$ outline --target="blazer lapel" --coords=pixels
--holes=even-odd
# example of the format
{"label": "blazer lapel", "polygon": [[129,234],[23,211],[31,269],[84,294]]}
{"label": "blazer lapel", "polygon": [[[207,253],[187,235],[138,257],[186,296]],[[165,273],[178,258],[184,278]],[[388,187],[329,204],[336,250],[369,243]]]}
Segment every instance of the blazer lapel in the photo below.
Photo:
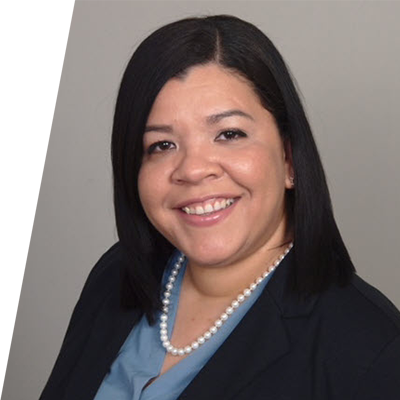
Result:
{"label": "blazer lapel", "polygon": [[299,302],[296,297],[289,294],[286,290],[286,284],[288,273],[293,263],[293,250],[288,255],[277,269],[261,295],[232,333],[180,396],[179,400],[187,399],[194,400],[228,400],[247,384],[260,372],[272,366],[275,361],[290,352],[290,337],[286,322],[287,318],[304,316],[310,313],[317,299],[314,297],[303,302]]}
{"label": "blazer lapel", "polygon": [[228,399],[242,387],[246,385],[259,371],[266,368],[279,358],[288,352],[290,348],[287,335],[276,306],[267,294],[260,297],[232,333],[178,399],[186,399],[195,400]]}
{"label": "blazer lapel", "polygon": [[[261,295],[236,328],[200,372],[182,393],[179,399],[202,400],[227,400],[231,398],[260,372],[272,366],[275,361],[290,352],[290,318],[308,315],[312,310],[317,297],[310,298],[303,302],[286,292],[286,281],[293,257],[292,250],[277,269]],[[63,398],[78,400],[93,400],[102,381],[122,345],[140,316],[137,311],[125,311],[120,308],[119,291],[112,291],[97,312],[90,332],[87,336],[83,352],[78,357]]]}

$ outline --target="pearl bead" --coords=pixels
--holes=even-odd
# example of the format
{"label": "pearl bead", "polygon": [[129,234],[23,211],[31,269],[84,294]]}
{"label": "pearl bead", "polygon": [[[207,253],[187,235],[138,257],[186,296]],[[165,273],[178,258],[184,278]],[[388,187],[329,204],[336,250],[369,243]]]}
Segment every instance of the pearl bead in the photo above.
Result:
{"label": "pearl bead", "polygon": [[233,300],[235,301],[232,301],[231,306],[235,309],[239,307],[240,305],[240,304],[237,300]]}
{"label": "pearl bead", "polygon": [[166,348],[167,352],[175,356],[177,355],[181,356],[188,354],[197,349],[218,332],[218,330],[229,317],[252,293],[256,288],[280,263],[293,246],[293,243],[290,244],[275,262],[271,266],[268,271],[266,271],[259,277],[247,288],[241,293],[232,302],[221,315],[219,319],[216,320],[213,326],[189,346],[186,346],[182,348],[177,348],[172,345],[168,339],[168,326],[167,324],[170,300],[173,285],[185,259],[184,255],[180,255],[172,270],[165,287],[166,289],[163,294],[162,305],[163,303],[163,313],[160,317],[160,339],[164,348]]}

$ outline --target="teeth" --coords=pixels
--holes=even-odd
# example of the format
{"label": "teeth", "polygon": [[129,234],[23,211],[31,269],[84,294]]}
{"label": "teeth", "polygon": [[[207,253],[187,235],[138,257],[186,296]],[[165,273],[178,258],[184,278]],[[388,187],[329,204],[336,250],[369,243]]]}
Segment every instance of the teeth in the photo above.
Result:
{"label": "teeth", "polygon": [[202,206],[197,206],[195,210],[195,212],[197,215],[201,215],[205,213],[205,212]]}
{"label": "teeth", "polygon": [[217,201],[213,204],[207,203],[203,208],[202,206],[190,207],[187,206],[182,208],[182,209],[185,213],[190,214],[202,215],[207,214],[224,209],[228,207],[234,203],[234,199],[232,198],[230,199],[222,199],[221,201]]}
{"label": "teeth", "polygon": [[213,212],[214,210],[212,205],[210,204],[206,204],[205,208],[204,206],[204,211],[207,213]]}

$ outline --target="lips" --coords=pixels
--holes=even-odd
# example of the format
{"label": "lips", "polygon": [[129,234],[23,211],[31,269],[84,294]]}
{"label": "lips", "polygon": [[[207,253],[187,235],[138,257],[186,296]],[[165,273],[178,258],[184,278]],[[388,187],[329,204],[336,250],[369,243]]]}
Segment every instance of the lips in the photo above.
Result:
{"label": "lips", "polygon": [[201,198],[192,199],[181,203],[176,208],[179,211],[178,216],[191,225],[199,227],[209,227],[225,220],[232,212],[241,196],[228,194],[224,195],[218,194],[219,195],[209,196]]}
{"label": "lips", "polygon": [[227,193],[222,194],[218,194],[210,195],[202,197],[194,198],[186,200],[177,204],[174,208],[183,210],[185,207],[190,208],[203,207],[204,210],[210,204],[214,209],[217,202],[221,205],[223,201],[233,200],[237,200],[240,196],[235,194]]}
{"label": "lips", "polygon": [[187,214],[194,214],[199,215],[210,214],[217,211],[225,209],[233,204],[235,200],[233,198],[227,199],[221,198],[217,198],[219,199],[208,200],[205,202],[192,204],[181,209]]}

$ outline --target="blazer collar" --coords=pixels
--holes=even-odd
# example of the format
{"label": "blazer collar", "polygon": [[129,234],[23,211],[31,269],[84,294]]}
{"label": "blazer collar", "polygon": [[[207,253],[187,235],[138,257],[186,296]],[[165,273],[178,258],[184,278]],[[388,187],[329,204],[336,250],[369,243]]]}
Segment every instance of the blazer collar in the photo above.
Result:
{"label": "blazer collar", "polygon": [[306,297],[301,297],[297,294],[290,291],[288,284],[289,275],[295,269],[295,247],[288,254],[277,269],[265,289],[269,294],[276,305],[283,318],[295,318],[309,315],[312,312],[319,295],[310,295]]}
{"label": "blazer collar", "polygon": [[251,381],[257,373],[269,367],[278,359],[290,352],[290,323],[287,323],[287,319],[304,317],[311,313],[318,296],[312,296],[305,300],[301,300],[287,290],[287,279],[294,262],[294,252],[291,251],[276,270],[263,292],[233,332],[221,346],[206,365],[182,393],[179,399],[201,400],[205,398],[209,400],[229,399],[243,387]]}
{"label": "blazer collar", "polygon": [[[292,250],[275,271],[263,292],[235,329],[200,372],[182,393],[179,399],[202,400],[228,399],[254,378],[256,374],[290,351],[290,338],[288,325],[284,322],[289,318],[306,316],[312,311],[317,297],[312,297],[306,300],[300,300],[286,290],[286,283],[289,271],[293,266],[294,256]],[[105,300],[94,321],[83,352],[78,359],[65,394],[65,399],[87,400],[93,399],[104,377],[129,333],[139,318],[139,313],[135,311],[123,311],[119,306],[119,295],[116,289]]]}

